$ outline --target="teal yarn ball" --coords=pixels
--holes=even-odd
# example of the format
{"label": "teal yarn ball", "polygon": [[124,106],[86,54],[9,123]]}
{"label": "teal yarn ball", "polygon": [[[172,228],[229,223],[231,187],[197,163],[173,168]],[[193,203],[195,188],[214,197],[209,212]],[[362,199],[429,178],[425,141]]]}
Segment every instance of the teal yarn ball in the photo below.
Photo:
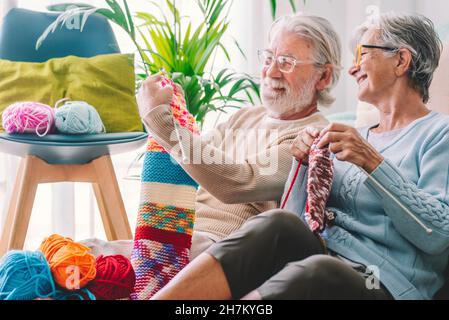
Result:
{"label": "teal yarn ball", "polygon": [[37,298],[46,298],[52,296],[55,292],[55,286],[48,263],[41,252],[21,251],[14,250],[7,253],[0,261],[0,300],[33,300]]}
{"label": "teal yarn ball", "polygon": [[95,108],[87,103],[82,101],[69,101],[55,111],[55,124],[56,128],[60,133],[77,135],[86,134],[98,134],[106,131],[100,116]]}

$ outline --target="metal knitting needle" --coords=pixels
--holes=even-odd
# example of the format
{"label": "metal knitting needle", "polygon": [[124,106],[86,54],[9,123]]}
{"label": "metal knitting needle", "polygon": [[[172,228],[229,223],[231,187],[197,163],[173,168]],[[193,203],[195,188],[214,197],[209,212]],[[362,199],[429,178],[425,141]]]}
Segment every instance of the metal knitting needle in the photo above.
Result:
{"label": "metal knitting needle", "polygon": [[375,183],[377,187],[378,187],[396,202],[410,217],[414,220],[425,230],[428,235],[431,235],[433,232],[433,230],[429,228],[420,221],[410,210],[406,207],[393,195],[384,187],[373,177],[367,172],[362,168],[360,168],[367,176],[369,179]]}

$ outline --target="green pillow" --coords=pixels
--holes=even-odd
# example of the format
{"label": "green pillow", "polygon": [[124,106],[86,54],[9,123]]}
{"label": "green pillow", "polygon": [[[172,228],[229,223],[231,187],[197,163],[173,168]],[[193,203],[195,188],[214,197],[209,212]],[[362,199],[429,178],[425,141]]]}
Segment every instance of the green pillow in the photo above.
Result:
{"label": "green pillow", "polygon": [[[106,133],[123,132],[134,132],[143,131],[143,126],[140,119],[135,94],[134,54],[110,54],[97,56],[90,58],[82,58],[73,56],[51,59],[44,63],[14,62],[0,59],[0,112],[13,103],[23,101],[29,101],[40,102],[52,106],[59,100],[63,98],[69,98],[74,101],[85,101],[96,108],[106,128]],[[0,123],[0,132],[4,131]]]}

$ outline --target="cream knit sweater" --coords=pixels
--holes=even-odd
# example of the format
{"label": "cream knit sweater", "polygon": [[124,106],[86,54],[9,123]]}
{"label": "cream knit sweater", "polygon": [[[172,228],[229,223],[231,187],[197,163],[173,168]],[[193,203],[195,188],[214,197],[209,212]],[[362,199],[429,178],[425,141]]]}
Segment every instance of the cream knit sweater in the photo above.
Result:
{"label": "cream knit sweater", "polygon": [[[264,107],[250,107],[241,109],[225,123],[221,124],[213,131],[198,137],[181,128],[176,131],[170,107],[162,104],[147,114],[143,121],[158,143],[164,147],[200,186],[197,192],[195,230],[211,233],[221,239],[238,229],[246,220],[255,215],[278,207],[291,166],[292,157],[289,151],[290,145],[300,131],[307,126],[323,128],[329,123],[319,112],[303,119],[288,121],[278,120],[268,117]],[[182,141],[181,147],[178,140]]]}

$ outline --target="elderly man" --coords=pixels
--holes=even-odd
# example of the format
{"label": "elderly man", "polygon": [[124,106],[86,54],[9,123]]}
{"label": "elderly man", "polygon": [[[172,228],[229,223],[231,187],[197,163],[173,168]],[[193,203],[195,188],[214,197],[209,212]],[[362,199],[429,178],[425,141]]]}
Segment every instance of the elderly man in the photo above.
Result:
{"label": "elderly man", "polygon": [[[259,52],[262,64],[262,80],[261,89],[263,106],[243,108],[233,115],[229,121],[218,126],[213,134],[207,134],[201,138],[182,131],[182,148],[175,134],[170,105],[173,93],[170,87],[161,88],[160,84],[161,76],[156,74],[145,81],[138,97],[138,103],[142,118],[148,130],[167,151],[173,153],[180,148],[188,150],[191,157],[200,157],[200,161],[176,158],[187,173],[200,185],[196,201],[196,216],[191,253],[191,260],[215,242],[224,238],[239,228],[247,219],[262,212],[279,207],[281,197],[291,164],[290,145],[301,129],[310,126],[321,128],[327,126],[327,121],[318,110],[318,105],[329,106],[334,101],[329,92],[337,83],[340,73],[341,46],[338,36],[328,21],[320,17],[299,14],[281,18],[273,24],[269,37],[270,48]],[[247,146],[249,150],[243,150],[241,146]],[[210,162],[210,157],[216,160]]]}
{"label": "elderly man", "polygon": [[[269,210],[278,208],[291,165],[290,145],[302,129],[311,126],[323,129],[328,123],[318,110],[318,105],[329,106],[334,100],[330,94],[331,89],[337,84],[340,74],[341,45],[338,36],[328,21],[320,17],[298,14],[284,17],[274,23],[269,34],[270,48],[259,52],[262,65],[262,80],[261,89],[263,106],[243,108],[234,114],[226,123],[220,124],[216,130],[201,137],[193,137],[187,132],[175,130],[170,105],[173,93],[169,87],[162,88],[160,84],[161,76],[155,75],[145,81],[138,98],[140,112],[147,129],[162,146],[171,153],[190,176],[200,185],[196,200],[196,216],[190,258],[194,258],[214,243],[224,238],[241,227],[249,218]],[[116,253],[131,255],[132,243],[123,241],[102,244],[97,239],[94,243],[87,243],[95,253],[111,254]],[[180,148],[179,135],[182,139],[182,149],[187,150],[182,157],[175,157]]]}

